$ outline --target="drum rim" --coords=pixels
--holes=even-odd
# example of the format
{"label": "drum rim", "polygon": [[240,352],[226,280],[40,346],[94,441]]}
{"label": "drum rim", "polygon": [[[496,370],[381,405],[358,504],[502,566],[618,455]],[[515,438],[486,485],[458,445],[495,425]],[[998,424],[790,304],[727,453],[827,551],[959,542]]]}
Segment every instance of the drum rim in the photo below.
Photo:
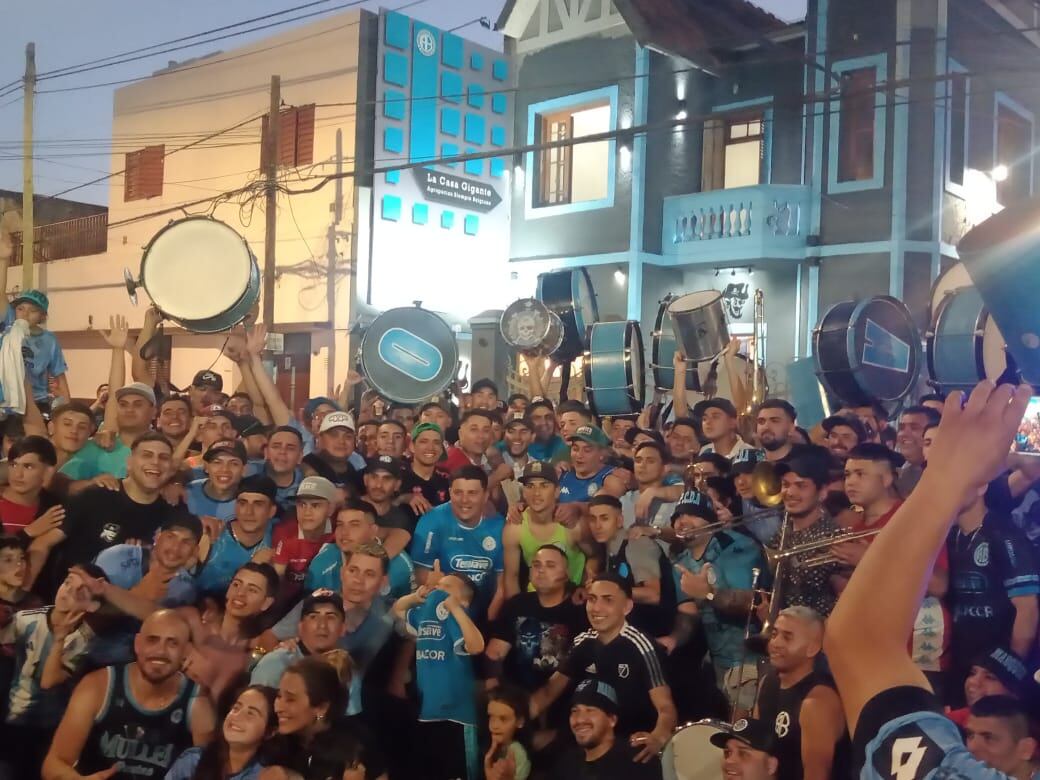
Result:
{"label": "drum rim", "polygon": [[[600,322],[589,325],[586,335],[586,343],[591,348],[592,334],[595,328],[602,326],[624,326],[623,350],[628,350],[635,337],[639,340],[640,349],[639,354],[643,374],[642,393],[637,397],[634,392],[629,392],[630,405],[636,406],[630,411],[617,414],[599,414],[595,402],[595,391],[591,384],[593,365],[592,352],[587,348],[583,354],[583,377],[589,409],[598,417],[621,417],[637,413],[642,410],[646,390],[645,373],[645,345],[643,344],[640,323],[635,320],[626,320],[622,321]],[[629,387],[634,390],[633,360],[625,361],[625,377]]]}
{"label": "drum rim", "polygon": [[[139,279],[141,285],[149,295],[153,303],[165,317],[181,324],[190,329],[189,325],[196,323],[206,323],[220,318],[237,307],[250,290],[252,279],[252,268],[257,266],[256,259],[245,237],[227,223],[209,215],[191,215],[175,220],[171,220],[154,234],[145,246],[142,255],[139,268]],[[229,232],[240,241],[245,251],[245,256],[251,268],[246,277],[245,285],[233,304],[220,313],[211,316],[191,318],[170,313],[158,303],[145,283],[146,278],[145,267],[157,241],[164,235],[176,226],[199,221],[211,223]],[[198,330],[194,332],[220,332]]]}
{"label": "drum rim", "polygon": [[[545,310],[547,314],[552,315],[554,314],[543,302],[534,297],[524,297],[516,300],[508,306],[503,311],[499,321],[499,332],[506,344],[514,350],[523,353],[527,353],[528,351],[510,341],[503,326],[506,318],[512,307],[524,302],[532,301]],[[547,318],[547,327],[540,341],[544,341],[548,336],[551,330],[551,319]]]}
{"label": "drum rim", "polygon": [[[358,353],[362,371],[377,392],[393,401],[409,404],[419,403],[426,399],[439,394],[449,386],[455,375],[456,366],[458,362],[458,346],[455,334],[451,327],[441,316],[430,310],[414,306],[402,306],[387,310],[378,315],[365,331]],[[446,375],[446,379],[440,387],[434,390],[432,385],[429,392],[424,392],[420,397],[409,397],[393,396],[382,387],[376,385],[367,369],[365,346],[372,331],[372,326],[382,318],[401,311],[417,311],[424,312],[440,322],[451,336],[452,355],[442,355],[445,359],[445,365],[451,367]],[[384,334],[390,329],[383,329]]]}
{"label": "drum rim", "polygon": [[839,392],[829,377],[838,374],[851,377],[852,373],[849,364],[848,353],[849,347],[847,339],[838,343],[843,343],[845,354],[845,367],[841,369],[827,367],[823,365],[819,343],[820,336],[825,326],[833,323],[828,321],[842,307],[848,307],[848,315],[844,319],[844,327],[847,331],[851,316],[858,304],[855,300],[849,299],[834,303],[827,310],[813,331],[813,358],[817,378],[828,392],[843,402],[860,404],[871,402],[857,385],[858,397],[854,398],[846,398],[844,393]]}
{"label": "drum rim", "polygon": [[[586,331],[588,326],[597,322],[599,315],[595,292],[587,268],[583,266],[577,268],[557,269],[540,273],[537,278],[536,297],[551,311],[557,314],[563,325],[564,338],[557,350],[549,354],[564,362],[570,362],[582,355],[587,350]],[[580,272],[584,276],[588,289],[594,322],[584,324],[585,330],[581,329],[578,321],[580,317],[575,298],[576,290],[575,284],[576,272]],[[566,276],[568,282],[567,291],[568,298],[565,305],[558,303],[551,304],[544,299],[544,283],[547,278],[562,279]],[[564,314],[568,314],[574,327],[573,341]]]}
{"label": "drum rim", "polygon": [[[941,381],[936,375],[934,359],[936,338],[939,334],[937,330],[940,320],[960,292],[969,288],[953,288],[946,293],[936,308],[925,341],[925,365],[930,385],[945,393],[955,390],[963,390],[970,387],[961,383]],[[971,388],[985,377],[984,352],[984,328],[989,316],[988,311],[983,303],[976,318],[972,343],[972,349],[977,377],[982,377],[971,384]]]}
{"label": "drum rim", "polygon": [[701,309],[723,298],[722,291],[712,289],[708,290],[695,291],[677,296],[669,303],[668,311],[671,312],[672,305],[684,299],[692,296],[703,295],[709,293],[713,294],[705,303],[692,309],[685,309],[678,313],[687,313]]}
{"label": "drum rim", "polygon": [[[928,303],[929,321],[931,321],[937,308],[933,303],[941,281],[959,266],[965,267],[965,273],[967,273],[963,260],[959,260],[937,275],[936,279],[932,282],[929,292]],[[969,283],[962,287],[950,288],[950,292],[967,287],[974,287],[974,283],[971,280],[970,274],[968,274]]]}
{"label": "drum rim", "polygon": [[[650,366],[653,377],[655,390],[671,392],[674,386],[674,366],[661,364],[661,342],[665,337],[664,328],[668,314],[667,307],[676,296],[672,293],[668,293],[659,303],[659,307],[651,337]],[[659,380],[659,372],[673,371],[673,381],[669,385]],[[696,371],[696,363],[687,363],[686,372],[688,377]],[[673,333],[670,338],[675,341]],[[676,342],[676,351],[679,346]]]}
{"label": "drum rim", "polygon": [[[914,370],[908,371],[908,375],[915,377],[919,376],[921,365],[921,338],[913,319],[912,314],[904,302],[890,295],[876,295],[857,302],[849,319],[849,325],[846,336],[846,354],[853,357],[856,353],[854,347],[855,331],[851,326],[852,322],[856,319],[869,304],[875,301],[883,301],[901,308],[905,313],[913,331],[910,343],[910,367]],[[854,367],[850,358],[849,370],[857,380],[861,374],[864,366],[861,359],[857,358]],[[914,384],[910,384],[904,392],[895,398],[887,398],[873,397],[876,401],[887,402],[895,402],[900,400],[912,391]],[[865,397],[869,395],[864,391]]]}

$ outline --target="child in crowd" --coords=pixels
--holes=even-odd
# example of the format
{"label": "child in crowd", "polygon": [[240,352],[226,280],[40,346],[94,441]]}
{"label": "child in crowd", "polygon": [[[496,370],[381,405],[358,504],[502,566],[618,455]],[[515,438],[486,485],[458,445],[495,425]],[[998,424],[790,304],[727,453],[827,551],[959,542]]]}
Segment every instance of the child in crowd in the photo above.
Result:
{"label": "child in crowd", "polygon": [[527,780],[531,771],[531,764],[526,750],[521,740],[527,714],[529,710],[529,696],[522,690],[506,684],[489,691],[487,709],[490,746],[484,757],[485,780]]}

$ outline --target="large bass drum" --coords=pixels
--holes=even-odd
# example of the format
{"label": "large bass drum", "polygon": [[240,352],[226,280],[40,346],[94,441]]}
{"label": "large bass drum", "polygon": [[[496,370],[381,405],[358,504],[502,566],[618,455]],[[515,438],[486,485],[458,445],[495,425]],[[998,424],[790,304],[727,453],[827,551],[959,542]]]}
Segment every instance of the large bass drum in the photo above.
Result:
{"label": "large bass drum", "polygon": [[135,281],[128,270],[123,275],[132,300],[136,303],[136,287],[143,287],[164,317],[195,333],[214,333],[228,330],[243,321],[257,303],[260,295],[260,275],[257,262],[244,238],[225,223],[207,216],[195,216],[171,222],[154,236],[145,248],[141,264],[139,280]]}
{"label": "large bass drum", "polygon": [[722,751],[713,745],[710,740],[713,735],[726,732],[728,727],[721,721],[707,719],[698,722],[685,724],[677,729],[661,754],[663,780],[722,780]]}
{"label": "large bass drum", "polygon": [[404,404],[415,404],[441,393],[451,382],[454,377],[458,361],[458,350],[454,333],[442,318],[431,312],[418,307],[403,307],[389,310],[378,316],[366,330],[361,347],[361,368],[366,380],[384,397]]}
{"label": "large bass drum", "polygon": [[599,320],[599,315],[595,295],[588,272],[585,268],[574,269],[544,273],[538,276],[537,297],[547,308],[558,316],[563,324],[564,336],[562,343],[553,356],[561,361],[572,361],[583,353],[587,346],[585,340],[587,328]]}
{"label": "large bass drum", "polygon": [[546,357],[556,352],[563,342],[564,332],[562,321],[539,300],[532,298],[525,298],[516,301],[508,306],[500,318],[500,332],[505,342],[519,352],[530,357]]}
{"label": "large bass drum", "polygon": [[858,405],[865,405],[874,401],[891,402],[902,400],[916,384],[921,362],[921,337],[905,304],[889,296],[876,296],[867,300],[839,302],[829,309],[813,333],[814,358],[818,377],[825,387],[843,402]]}
{"label": "large bass drum", "polygon": [[[669,293],[660,303],[652,335],[651,350],[651,368],[656,390],[663,392],[671,392],[674,387],[674,366],[673,359],[678,348],[673,329],[667,314],[669,305],[677,296]],[[701,386],[696,363],[686,362],[686,388],[693,392],[700,392]]]}
{"label": "large bass drum", "polygon": [[642,338],[639,323],[634,321],[594,323],[589,330],[589,349],[585,354],[583,366],[585,384],[589,407],[596,416],[612,417],[637,414],[642,410],[644,399],[644,363]]}
{"label": "large bass drum", "polygon": [[1009,363],[1002,335],[983,304],[981,296],[975,287],[961,287],[946,293],[936,308],[926,342],[926,357],[930,383],[944,394],[957,390],[968,392],[980,381],[987,378],[997,381],[1008,371]]}

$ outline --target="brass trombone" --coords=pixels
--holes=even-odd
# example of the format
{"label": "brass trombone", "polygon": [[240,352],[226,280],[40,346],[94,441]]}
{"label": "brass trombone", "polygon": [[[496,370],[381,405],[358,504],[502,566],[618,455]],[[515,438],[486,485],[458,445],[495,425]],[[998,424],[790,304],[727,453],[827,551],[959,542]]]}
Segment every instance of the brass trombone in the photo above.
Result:
{"label": "brass trombone", "polygon": [[805,558],[800,557],[810,553],[822,550],[828,550],[835,545],[874,537],[883,529],[879,528],[869,528],[864,530],[847,532],[825,539],[809,542],[786,549],[774,550],[766,549],[766,555],[770,568],[775,569],[780,562],[790,559],[790,565],[796,569],[809,569],[840,562],[833,553],[827,552]]}
{"label": "brass trombone", "polygon": [[718,531],[736,527],[761,517],[777,513],[774,508],[782,502],[781,482],[772,463],[765,460],[756,465],[752,473],[753,493],[755,501],[765,508],[733,517],[728,521],[721,521],[709,524],[693,530],[679,537],[684,540],[691,539],[706,535],[711,535]]}

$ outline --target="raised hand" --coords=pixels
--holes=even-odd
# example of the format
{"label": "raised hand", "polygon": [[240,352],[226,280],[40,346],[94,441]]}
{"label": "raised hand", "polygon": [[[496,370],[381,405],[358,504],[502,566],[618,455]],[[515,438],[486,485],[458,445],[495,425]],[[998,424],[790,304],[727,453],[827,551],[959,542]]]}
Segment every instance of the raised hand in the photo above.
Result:
{"label": "raised hand", "polygon": [[25,527],[25,533],[30,539],[34,539],[56,528],[60,528],[65,517],[65,511],[64,507],[60,505],[56,505],[47,510],[44,514]]}
{"label": "raised hand", "polygon": [[56,642],[61,643],[77,628],[85,615],[85,611],[73,610],[67,613],[60,613],[56,610],[51,612],[51,625],[53,637]]}
{"label": "raised hand", "polygon": [[108,332],[102,334],[106,342],[114,349],[122,350],[126,348],[129,334],[127,319],[121,315],[112,315],[110,318],[110,328]]}
{"label": "raised hand", "polygon": [[250,355],[259,356],[265,348],[267,331],[266,325],[258,323],[246,335],[245,341],[247,350]]}

